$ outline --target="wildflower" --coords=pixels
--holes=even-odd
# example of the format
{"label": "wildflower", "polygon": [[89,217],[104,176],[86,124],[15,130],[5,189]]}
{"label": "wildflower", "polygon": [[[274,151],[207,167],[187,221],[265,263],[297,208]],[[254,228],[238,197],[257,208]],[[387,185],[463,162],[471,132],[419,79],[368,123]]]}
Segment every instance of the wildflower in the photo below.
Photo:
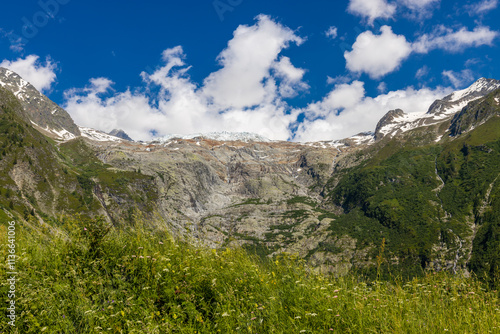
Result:
{"label": "wildflower", "polygon": [[307,330],[302,330],[298,333],[305,333],[306,331]]}
{"label": "wildflower", "polygon": [[226,317],[230,315],[226,312],[225,311],[222,315],[222,317]]}
{"label": "wildflower", "polygon": [[335,316],[339,317],[337,316],[341,316],[338,314],[336,315]]}
{"label": "wildflower", "polygon": [[164,243],[160,241],[159,244],[162,245]]}
{"label": "wildflower", "polygon": [[252,317],[251,319],[252,321],[256,319],[256,317]]}
{"label": "wildflower", "polygon": [[145,258],[143,256],[139,256],[139,258]]}
{"label": "wildflower", "polygon": [[87,231],[87,228],[84,227],[84,231]]}
{"label": "wildflower", "polygon": [[334,298],[338,298],[338,296],[336,295],[334,296],[332,297]]}
{"label": "wildflower", "polygon": [[301,319],[301,316],[297,316],[293,319]]}

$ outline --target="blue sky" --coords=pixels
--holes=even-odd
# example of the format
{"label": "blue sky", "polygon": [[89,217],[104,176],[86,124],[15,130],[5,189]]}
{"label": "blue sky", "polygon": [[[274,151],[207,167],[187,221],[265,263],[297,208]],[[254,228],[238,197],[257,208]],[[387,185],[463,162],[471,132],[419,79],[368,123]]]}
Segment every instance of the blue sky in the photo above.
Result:
{"label": "blue sky", "polygon": [[480,77],[500,78],[499,0],[461,1],[433,0],[359,0],[306,2],[297,0],[115,1],[42,0],[4,3],[0,16],[0,65],[14,70],[67,110],[79,125],[107,131],[121,127],[134,138],[144,140],[172,133],[183,134],[224,130],[256,132],[272,139],[304,141],[337,139],[374,129],[378,119],[391,109],[400,108],[409,113],[425,112],[430,103],[455,89],[464,88]]}

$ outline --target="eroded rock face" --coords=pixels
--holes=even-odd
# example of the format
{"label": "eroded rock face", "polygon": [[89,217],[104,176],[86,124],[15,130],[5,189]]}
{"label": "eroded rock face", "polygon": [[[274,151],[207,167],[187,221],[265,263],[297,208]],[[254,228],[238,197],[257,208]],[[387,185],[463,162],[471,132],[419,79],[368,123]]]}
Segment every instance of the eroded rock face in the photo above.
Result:
{"label": "eroded rock face", "polygon": [[[328,219],[317,218],[328,211],[321,210],[321,191],[341,161],[364,147],[363,145],[316,145],[285,142],[264,142],[218,141],[200,138],[192,139],[176,139],[163,143],[103,142],[87,141],[93,148],[101,161],[119,170],[133,171],[140,169],[141,173],[152,176],[159,193],[157,211],[181,232],[188,228],[192,235],[213,248],[231,244],[260,244],[267,253],[292,252],[311,257],[318,244],[328,238]],[[356,164],[354,160],[345,164],[343,168]]]}
{"label": "eroded rock face", "polygon": [[500,89],[497,89],[488,95],[485,100],[477,100],[470,103],[466,106],[458,113],[453,117],[450,128],[450,135],[457,136],[463,133],[471,130],[487,121],[491,118],[500,115],[499,100],[500,102]]}

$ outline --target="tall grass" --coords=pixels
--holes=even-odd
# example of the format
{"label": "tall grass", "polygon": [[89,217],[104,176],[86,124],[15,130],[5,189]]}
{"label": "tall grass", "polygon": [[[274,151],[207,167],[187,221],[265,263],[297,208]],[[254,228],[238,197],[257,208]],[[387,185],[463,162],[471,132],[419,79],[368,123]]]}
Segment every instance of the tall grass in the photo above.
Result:
{"label": "tall grass", "polygon": [[[488,290],[479,280],[443,273],[430,273],[424,277],[407,282],[363,282],[353,275],[337,278],[316,273],[292,255],[284,255],[264,263],[240,249],[213,250],[176,240],[164,231],[150,229],[138,221],[135,226],[111,228],[100,220],[84,221],[67,217],[59,223],[58,229],[65,232],[57,235],[52,232],[42,233],[25,224],[18,226],[18,280],[16,302],[18,318],[15,329],[8,325],[5,316],[0,322],[0,332],[7,333],[436,333],[444,332],[461,333],[500,333],[500,306],[497,292]],[[2,300],[6,300],[7,280],[2,278]],[[1,255],[6,258],[6,247],[2,244]]]}

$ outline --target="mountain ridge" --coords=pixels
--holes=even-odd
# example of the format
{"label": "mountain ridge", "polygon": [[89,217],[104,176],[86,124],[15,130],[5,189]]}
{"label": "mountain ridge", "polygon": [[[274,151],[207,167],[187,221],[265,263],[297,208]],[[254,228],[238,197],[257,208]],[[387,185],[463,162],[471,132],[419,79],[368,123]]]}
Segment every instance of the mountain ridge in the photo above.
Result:
{"label": "mountain ridge", "polygon": [[[495,90],[500,88],[500,81],[482,77],[466,88],[452,93],[434,102],[425,114],[421,113],[406,114],[401,110],[397,112],[389,111],[379,121],[374,130],[373,139],[377,141],[387,135],[404,132],[417,127],[439,122],[453,116],[468,103]],[[51,101],[18,75],[8,69],[0,68],[0,85],[14,93],[20,100],[28,114],[32,123],[48,134],[62,140],[70,140],[81,135],[79,127],[75,125],[68,113]],[[148,141],[145,143],[167,142],[174,139],[191,139],[200,138],[221,141],[247,141],[267,142],[270,140],[255,133],[243,132],[233,132],[223,131],[221,132],[213,132],[183,135],[171,134]],[[339,145],[346,142],[355,143],[357,138],[365,136],[365,134],[358,134],[347,138],[336,140],[319,142]],[[115,129],[109,134],[113,136],[128,140],[133,140],[122,130]],[[48,106],[37,106],[38,115],[30,107],[40,100]],[[101,141],[108,137],[89,135],[89,139],[97,138]],[[94,133],[103,131],[92,129]],[[112,133],[117,130],[118,136]],[[360,140],[365,144],[368,140]],[[51,108],[50,115],[47,110]]]}
{"label": "mountain ridge", "polygon": [[29,118],[31,122],[49,135],[65,139],[71,139],[80,135],[79,129],[66,111],[40,92],[28,82],[22,78],[16,73],[5,68],[0,68],[0,86],[7,89],[13,93],[20,102]]}

